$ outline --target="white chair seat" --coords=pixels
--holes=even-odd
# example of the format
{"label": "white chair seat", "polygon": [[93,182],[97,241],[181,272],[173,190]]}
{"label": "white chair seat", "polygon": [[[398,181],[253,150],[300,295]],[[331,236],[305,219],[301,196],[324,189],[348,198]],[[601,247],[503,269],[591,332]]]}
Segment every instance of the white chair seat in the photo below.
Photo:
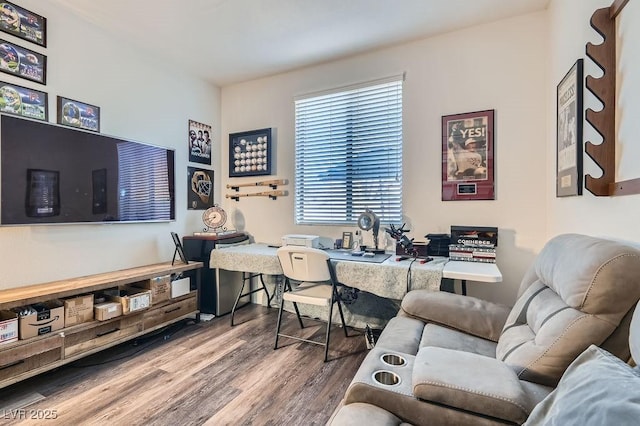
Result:
{"label": "white chair seat", "polygon": [[283,293],[283,299],[287,301],[321,306],[326,306],[330,304],[332,299],[332,286],[327,284],[318,284],[304,283],[299,285],[297,289],[293,291]]}

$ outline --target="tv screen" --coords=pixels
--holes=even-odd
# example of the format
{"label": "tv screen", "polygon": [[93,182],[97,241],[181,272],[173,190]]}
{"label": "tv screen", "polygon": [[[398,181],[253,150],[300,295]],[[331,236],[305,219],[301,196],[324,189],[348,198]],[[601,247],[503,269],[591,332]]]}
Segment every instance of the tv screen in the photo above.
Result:
{"label": "tv screen", "polygon": [[170,221],[175,219],[175,190],[174,150],[34,120],[0,114],[0,225],[26,225],[41,224]]}

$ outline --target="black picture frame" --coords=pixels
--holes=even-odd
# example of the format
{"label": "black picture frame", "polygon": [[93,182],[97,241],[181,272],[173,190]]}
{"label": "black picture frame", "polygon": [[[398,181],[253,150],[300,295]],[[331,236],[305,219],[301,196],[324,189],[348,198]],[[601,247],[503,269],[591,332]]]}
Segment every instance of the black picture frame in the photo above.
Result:
{"label": "black picture frame", "polygon": [[189,160],[191,162],[200,163],[208,165],[211,165],[212,159],[211,155],[213,142],[211,138],[212,136],[212,126],[198,122],[193,120],[189,120],[188,125],[188,138]]}
{"label": "black picture frame", "polygon": [[184,249],[177,233],[171,231],[171,235],[175,246],[175,249],[172,261],[172,266],[175,262],[176,256],[177,253],[184,264],[188,264],[188,261],[184,251]]}
{"label": "black picture frame", "polygon": [[583,59],[578,59],[562,79],[557,87],[557,128],[556,135],[557,139],[556,160],[556,197],[562,197],[582,195],[583,189],[583,98],[584,68]]}
{"label": "black picture frame", "polygon": [[481,200],[495,200],[495,150],[494,131],[495,109],[474,112],[442,116],[442,201]]}
{"label": "black picture frame", "polygon": [[100,128],[101,114],[100,107],[57,95],[57,123],[65,126],[100,132]]}
{"label": "black picture frame", "polygon": [[0,82],[0,112],[39,120],[48,121],[48,94],[45,92],[1,81]]}
{"label": "black picture frame", "polygon": [[346,249],[350,249],[353,243],[353,236],[352,232],[348,231],[344,231],[342,235],[342,248]]}
{"label": "black picture frame", "polygon": [[46,85],[46,76],[47,56],[15,44],[0,38],[0,71],[11,75]]}
{"label": "black picture frame", "polygon": [[47,22],[46,18],[8,1],[3,1],[0,5],[0,31],[4,32],[44,47],[47,45]]}
{"label": "black picture frame", "polygon": [[190,210],[205,210],[208,208],[213,206],[214,192],[214,171],[212,170],[202,169],[194,167],[187,167],[188,204],[187,209]]}
{"label": "black picture frame", "polygon": [[229,177],[268,175],[272,174],[272,164],[271,157],[273,142],[271,128],[260,129],[229,134]]}

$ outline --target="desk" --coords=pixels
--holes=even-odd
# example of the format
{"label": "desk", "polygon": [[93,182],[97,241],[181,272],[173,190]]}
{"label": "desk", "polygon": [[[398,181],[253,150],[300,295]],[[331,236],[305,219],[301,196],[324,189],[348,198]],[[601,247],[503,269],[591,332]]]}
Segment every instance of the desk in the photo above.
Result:
{"label": "desk", "polygon": [[[442,278],[492,282],[502,281],[500,272],[495,264],[489,264],[454,261],[448,261],[448,258],[438,257],[427,263],[422,264],[412,259],[396,261],[397,256],[393,255],[382,263],[373,263],[333,259],[338,282],[362,290],[354,304],[345,304],[345,319],[350,327],[363,328],[367,323],[374,328],[383,326],[399,310],[399,302],[409,290],[420,289],[439,291]],[[276,253],[277,248],[265,244],[255,243],[244,245],[225,247],[210,251],[210,268],[278,276],[283,274]],[[382,315],[380,322],[371,317],[374,315]],[[304,313],[314,317],[320,316],[313,313]]]}

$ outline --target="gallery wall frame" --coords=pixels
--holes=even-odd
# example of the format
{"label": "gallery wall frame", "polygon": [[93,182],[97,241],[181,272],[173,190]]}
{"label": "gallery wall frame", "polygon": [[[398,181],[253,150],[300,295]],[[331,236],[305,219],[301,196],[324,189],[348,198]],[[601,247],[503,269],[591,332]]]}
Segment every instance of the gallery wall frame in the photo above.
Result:
{"label": "gallery wall frame", "polygon": [[494,177],[495,173],[494,126],[495,110],[486,110],[474,112],[442,116],[442,201],[477,200],[495,200],[495,194]]}
{"label": "gallery wall frame", "polygon": [[193,167],[187,167],[188,199],[188,210],[204,210],[213,206],[214,193],[213,189],[214,181],[214,171],[210,170]]}
{"label": "gallery wall frame", "polygon": [[583,187],[583,86],[584,80],[583,59],[578,59],[572,66],[557,86],[557,126],[556,133],[557,137],[556,162],[556,196],[561,197],[582,195]]}
{"label": "gallery wall frame", "polygon": [[57,96],[57,123],[70,127],[74,127],[97,132],[100,132],[101,111],[100,107],[85,103],[61,96]]}
{"label": "gallery wall frame", "polygon": [[229,134],[229,177],[268,175],[272,174],[272,167],[271,154],[273,145],[271,128],[260,129]]}
{"label": "gallery wall frame", "polygon": [[4,1],[0,3],[0,31],[10,34],[46,48],[47,42],[47,22],[46,18],[42,16],[8,1]]}
{"label": "gallery wall frame", "polygon": [[15,44],[0,38],[0,71],[15,76],[46,85],[46,76],[47,56]]}
{"label": "gallery wall frame", "polygon": [[212,142],[211,138],[212,126],[198,122],[193,120],[189,120],[188,125],[188,139],[189,161],[204,164],[211,165],[212,160],[211,156],[212,148]]}
{"label": "gallery wall frame", "polygon": [[46,121],[48,121],[48,94],[45,92],[1,81],[0,82],[0,112]]}

